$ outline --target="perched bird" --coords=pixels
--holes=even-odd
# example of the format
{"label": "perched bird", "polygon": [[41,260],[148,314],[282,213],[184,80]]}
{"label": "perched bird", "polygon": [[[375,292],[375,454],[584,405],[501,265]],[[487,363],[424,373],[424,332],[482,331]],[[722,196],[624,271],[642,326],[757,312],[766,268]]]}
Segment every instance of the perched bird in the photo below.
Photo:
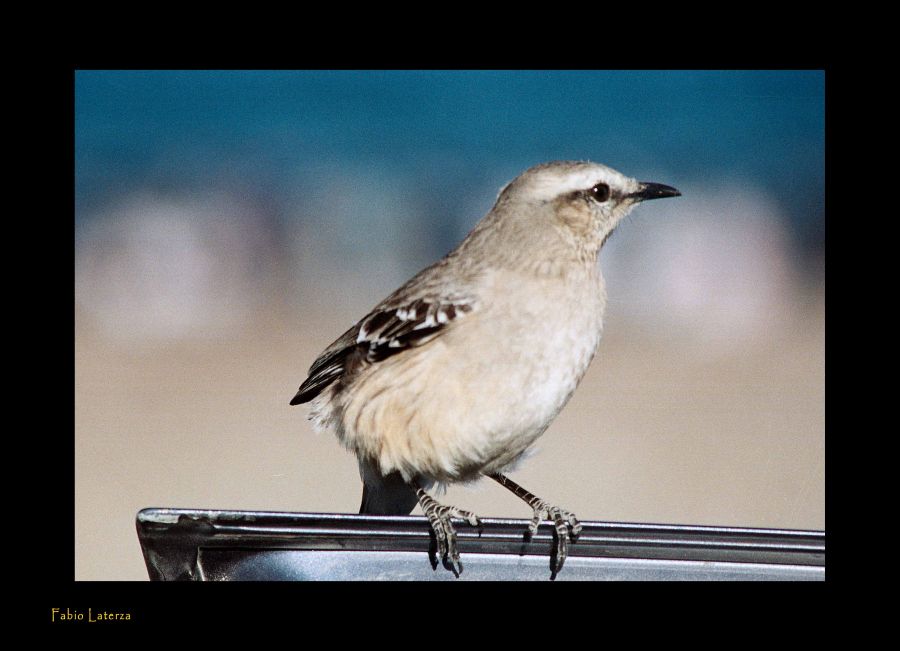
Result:
{"label": "perched bird", "polygon": [[570,527],[574,539],[581,527],[573,513],[544,502],[503,475],[548,427],[574,392],[599,346],[606,300],[605,285],[597,262],[600,249],[621,220],[641,201],[681,195],[675,188],[655,183],[639,182],[599,163],[563,161],[533,166],[502,188],[492,209],[453,251],[406,282],[325,349],[313,364],[290,405],[311,402],[310,418],[318,429],[331,430],[358,458],[363,487],[360,514],[407,515],[418,502],[430,522],[443,565],[458,575],[462,570],[452,517],[480,524],[475,514],[437,502],[427,491],[434,486],[489,476],[526,501],[535,511],[529,530],[533,536],[542,520],[551,518],[557,530],[551,560],[552,578],[562,568],[567,554]]}

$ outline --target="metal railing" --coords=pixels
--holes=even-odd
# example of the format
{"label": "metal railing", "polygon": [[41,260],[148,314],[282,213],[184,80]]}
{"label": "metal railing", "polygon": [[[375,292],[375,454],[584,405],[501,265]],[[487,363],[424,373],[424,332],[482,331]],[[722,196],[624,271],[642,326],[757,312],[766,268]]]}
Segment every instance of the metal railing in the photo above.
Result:
{"label": "metal railing", "polygon": [[[457,580],[452,573],[429,562],[435,546],[426,519],[420,516],[387,517],[335,514],[200,510],[152,508],[137,513],[137,532],[151,580]],[[596,522],[585,522],[576,542],[569,544],[569,557],[556,580],[825,580],[825,532],[814,531]],[[484,518],[480,529],[464,523],[456,525],[464,570],[459,580],[549,580],[553,528],[546,522],[532,539],[525,536],[528,520]]]}

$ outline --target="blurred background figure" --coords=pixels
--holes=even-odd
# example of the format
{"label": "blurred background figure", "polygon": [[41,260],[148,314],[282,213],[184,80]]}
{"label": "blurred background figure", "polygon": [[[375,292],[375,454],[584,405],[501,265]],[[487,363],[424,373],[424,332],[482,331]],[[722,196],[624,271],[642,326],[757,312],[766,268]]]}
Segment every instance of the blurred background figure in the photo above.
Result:
{"label": "blurred background figure", "polygon": [[[586,519],[824,529],[824,73],[820,71],[626,72],[78,71],[75,80],[76,268],[76,579],[146,579],[132,523],[136,510],[147,506],[355,512],[360,487],[355,460],[334,442],[317,436],[289,401],[318,351],[404,280],[451,249],[491,206],[500,187],[529,166],[549,160],[591,159],[635,177],[673,184],[684,196],[650,213],[638,208],[615,233],[600,257],[609,290],[606,333],[596,360],[573,400],[539,443],[540,463],[525,463],[513,477]],[[448,500],[485,516],[529,517],[520,504],[495,486],[452,489]],[[542,476],[552,468],[569,468],[563,478]]]}

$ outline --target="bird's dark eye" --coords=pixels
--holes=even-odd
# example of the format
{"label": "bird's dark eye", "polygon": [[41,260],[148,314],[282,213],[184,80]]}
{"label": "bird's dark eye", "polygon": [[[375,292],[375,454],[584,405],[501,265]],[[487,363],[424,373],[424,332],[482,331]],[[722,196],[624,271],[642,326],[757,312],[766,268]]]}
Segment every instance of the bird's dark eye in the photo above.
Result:
{"label": "bird's dark eye", "polygon": [[599,183],[590,189],[591,196],[597,201],[602,203],[608,200],[610,196],[610,189],[608,185],[604,183]]}

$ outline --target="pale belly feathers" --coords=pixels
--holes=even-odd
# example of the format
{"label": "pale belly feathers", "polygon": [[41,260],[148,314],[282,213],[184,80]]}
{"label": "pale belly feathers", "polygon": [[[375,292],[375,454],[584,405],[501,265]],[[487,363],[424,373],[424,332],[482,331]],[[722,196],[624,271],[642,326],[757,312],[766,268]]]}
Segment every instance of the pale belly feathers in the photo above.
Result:
{"label": "pale belly feathers", "polygon": [[605,299],[603,283],[598,271],[588,283],[574,283],[583,290],[576,292],[561,277],[528,282],[528,294],[514,278],[498,278],[508,291],[492,293],[499,300],[479,305],[444,334],[424,346],[384,360],[365,374],[353,395],[344,402],[339,417],[338,436],[346,446],[376,462],[382,472],[400,471],[406,479],[419,476],[440,482],[471,479],[482,473],[498,472],[516,461],[542,434],[570,398],[593,357],[600,340]]}

